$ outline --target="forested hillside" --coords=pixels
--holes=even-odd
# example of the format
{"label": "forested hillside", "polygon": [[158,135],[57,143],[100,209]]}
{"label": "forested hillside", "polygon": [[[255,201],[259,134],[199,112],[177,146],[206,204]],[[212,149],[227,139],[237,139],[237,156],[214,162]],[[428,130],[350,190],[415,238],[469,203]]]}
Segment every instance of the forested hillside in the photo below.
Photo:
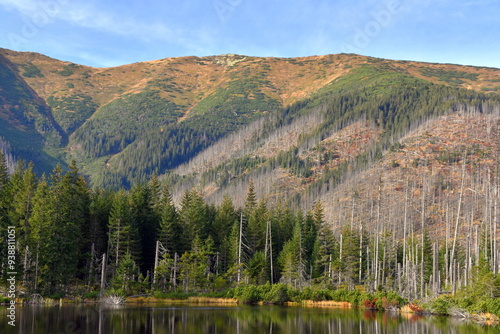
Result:
{"label": "forested hillside", "polygon": [[17,226],[19,280],[25,292],[54,295],[100,291],[119,294],[226,291],[252,302],[267,288],[241,288],[246,284],[284,283],[318,299],[325,298],[316,288],[346,288],[352,291],[393,291],[408,299],[437,295],[443,291],[462,293],[475,306],[485,290],[490,298],[500,296],[498,234],[500,194],[500,69],[394,61],[351,55],[331,55],[291,59],[246,57],[237,55],[174,58],[101,69],[63,62],[33,53],[20,53],[1,49],[0,54],[0,233],[6,235],[7,226]]}
{"label": "forested hillside", "polygon": [[[393,61],[345,54],[296,58],[260,58],[235,55],[171,58],[110,68],[93,68],[56,60],[39,54],[17,52],[1,49],[1,66],[2,131],[0,135],[11,147],[14,158],[36,162],[35,167],[38,172],[51,170],[58,162],[66,167],[74,158],[92,186],[110,188],[130,187],[138,182],[145,182],[153,175],[166,175],[171,180],[188,173],[184,165],[198,155],[207,156],[221,140],[227,143],[232,134],[234,146],[244,146],[244,150],[225,155],[232,165],[240,165],[239,159],[261,159],[261,153],[266,158],[277,159],[279,165],[295,164],[296,182],[309,186],[308,174],[312,174],[314,182],[320,177],[311,164],[312,155],[302,156],[292,153],[293,145],[303,153],[305,144],[322,146],[320,141],[348,124],[366,116],[376,127],[374,131],[385,137],[381,147],[386,147],[388,135],[393,141],[410,127],[418,126],[423,119],[448,112],[454,103],[477,103],[490,99],[499,88],[500,73],[498,69]],[[308,128],[296,128],[295,140],[270,143],[287,126],[300,126],[307,118]],[[241,143],[235,133],[247,133],[256,130],[251,143]],[[489,94],[464,93],[461,88]],[[285,197],[295,195],[283,190]]]}
{"label": "forested hillside", "polygon": [[[210,147],[189,162],[178,167],[164,179],[173,187],[183,190],[201,186],[207,197],[219,202],[225,193],[232,193],[238,204],[243,204],[244,190],[250,180],[254,181],[258,193],[273,201],[287,199],[292,205],[307,210],[322,195],[329,208],[337,210],[329,198],[339,185],[359,176],[389,157],[390,153],[403,146],[403,142],[433,122],[450,116],[463,117],[470,119],[489,119],[488,132],[480,143],[471,138],[484,128],[458,128],[446,138],[455,146],[463,146],[462,150],[484,150],[485,156],[491,156],[493,148],[487,140],[494,140],[499,111],[499,97],[431,83],[411,76],[406,73],[386,71],[373,66],[362,66],[329,85],[310,98],[302,100],[272,115],[267,116]],[[447,131],[447,122],[441,122],[438,131]],[[393,177],[389,170],[384,173],[389,179]],[[407,154],[420,154],[412,149]]]}
{"label": "forested hillside", "polygon": [[[380,216],[380,194],[374,209],[378,226],[374,229],[366,228],[348,216],[343,219],[341,228],[335,234],[324,215],[322,202],[317,201],[311,211],[294,210],[282,203],[273,206],[257,196],[251,182],[246,190],[244,206],[236,207],[230,196],[225,196],[220,205],[212,205],[205,202],[201,193],[195,190],[185,191],[179,206],[174,205],[169,186],[161,186],[156,177],[146,184],[135,185],[130,191],[108,191],[89,188],[73,162],[66,173],[57,166],[48,176],[36,177],[32,167],[19,164],[12,175],[8,174],[4,158],[0,155],[0,233],[6,234],[8,226],[16,226],[17,260],[14,269],[2,262],[2,277],[15,269],[22,297],[37,293],[54,298],[65,296],[85,296],[92,299],[102,294],[118,296],[144,294],[159,296],[185,296],[194,293],[209,293],[251,303],[261,300],[272,303],[306,299],[351,301],[355,306],[363,302],[366,308],[386,308],[400,306],[404,300],[435,298],[444,291],[453,294],[454,298],[437,299],[427,306],[434,312],[445,313],[458,305],[466,310],[498,313],[498,298],[500,290],[496,223],[485,221],[467,223],[470,238],[465,243],[457,237],[459,218],[445,238],[436,238],[427,226],[418,233],[411,227],[420,222],[411,215],[403,214],[405,223],[403,234],[397,237],[392,225],[384,226]],[[494,182],[486,187],[484,211],[487,216],[497,218],[498,202],[498,178],[493,178]],[[482,201],[466,203],[462,197],[466,188],[463,180],[458,209],[448,207],[451,217],[455,211],[458,217],[475,216],[469,209]],[[422,213],[432,210],[424,188],[422,192]],[[412,186],[405,189],[407,202],[417,188]],[[0,259],[7,260],[6,250],[3,246]]]}
{"label": "forested hillside", "polygon": [[[462,178],[465,188],[475,189],[475,169],[496,171],[499,103],[498,86],[500,69],[393,61],[350,55],[331,55],[292,59],[247,57],[236,55],[174,58],[101,69],[63,62],[37,54],[1,50],[0,69],[1,81],[1,146],[12,172],[16,160],[33,161],[35,173],[50,172],[59,161],[64,171],[73,159],[91,187],[111,189],[130,188],[157,176],[162,184],[169,184],[174,202],[179,205],[185,192],[196,188],[209,203],[220,204],[227,193],[238,207],[243,205],[248,182],[253,182],[257,194],[273,206],[282,203],[307,212],[317,200],[323,201],[326,218],[335,230],[341,227],[349,215],[352,225],[385,220],[384,229],[394,225],[394,233],[401,235],[401,213],[418,220],[419,212],[418,198],[424,188],[425,203],[441,203],[428,212],[428,224],[437,226],[436,233],[443,235],[453,216],[445,217],[445,204],[457,208]],[[464,193],[462,200],[468,199],[474,192]],[[483,212],[483,205],[478,205],[474,212]],[[412,228],[421,229],[423,224],[415,224]]]}

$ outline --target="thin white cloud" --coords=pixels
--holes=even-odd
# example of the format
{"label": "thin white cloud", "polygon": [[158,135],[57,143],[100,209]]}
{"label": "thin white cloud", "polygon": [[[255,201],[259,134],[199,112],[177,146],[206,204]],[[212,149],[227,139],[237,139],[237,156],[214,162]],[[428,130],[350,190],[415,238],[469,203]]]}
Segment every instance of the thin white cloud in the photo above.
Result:
{"label": "thin white cloud", "polygon": [[457,5],[466,6],[486,6],[492,4],[499,4],[499,1],[497,0],[473,0],[471,1],[467,1],[462,3],[458,3]]}
{"label": "thin white cloud", "polygon": [[10,9],[16,9],[21,12],[32,12],[36,11],[37,4],[33,1],[29,0],[0,0],[0,4],[1,4]]}
{"label": "thin white cloud", "polygon": [[112,13],[96,8],[92,4],[65,0],[50,0],[42,3],[34,0],[0,0],[0,4],[9,9],[17,11],[29,19],[43,19],[47,22],[52,22],[56,20],[64,21],[72,25],[84,28],[94,29],[103,32],[124,36],[137,38],[144,41],[158,40],[181,43],[185,40],[182,36],[182,31],[170,27],[161,22],[143,22],[131,17],[122,17]]}

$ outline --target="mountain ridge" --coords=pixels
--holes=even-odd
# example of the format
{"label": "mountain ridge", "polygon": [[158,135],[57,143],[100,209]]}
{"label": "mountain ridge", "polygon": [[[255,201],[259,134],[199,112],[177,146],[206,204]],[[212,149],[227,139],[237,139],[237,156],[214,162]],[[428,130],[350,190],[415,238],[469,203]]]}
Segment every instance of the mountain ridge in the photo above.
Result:
{"label": "mountain ridge", "polygon": [[[245,188],[250,174],[261,175],[260,169],[274,170],[265,179],[272,183],[274,174],[280,182],[275,190],[257,186],[259,192],[275,198],[289,198],[298,195],[291,185],[303,192],[320,179],[331,177],[336,169],[353,169],[352,163],[366,154],[384,155],[390,141],[398,142],[408,128],[422,125],[426,117],[439,118],[463,103],[475,106],[496,103],[500,89],[500,69],[482,67],[389,60],[349,54],[327,55],[293,58],[254,57],[239,55],[167,58],[106,68],[97,68],[65,62],[32,52],[17,52],[0,48],[1,63],[11,63],[10,72],[24,85],[20,96],[32,92],[39,97],[30,99],[43,108],[29,113],[29,119],[36,119],[30,127],[30,141],[20,134],[0,133],[11,144],[14,156],[28,160],[39,151],[46,163],[40,171],[48,171],[57,162],[67,164],[75,158],[93,187],[130,187],[155,175],[161,175],[180,194],[187,188],[198,185],[209,197],[218,198],[231,187],[232,191]],[[348,135],[340,134],[354,124],[359,128]],[[29,149],[26,142],[41,142],[41,147]],[[12,115],[26,104],[19,99],[17,109],[9,109]],[[3,112],[2,118],[14,129],[15,124]],[[304,202],[310,203],[323,195],[315,194]],[[202,176],[212,172],[213,177]]]}

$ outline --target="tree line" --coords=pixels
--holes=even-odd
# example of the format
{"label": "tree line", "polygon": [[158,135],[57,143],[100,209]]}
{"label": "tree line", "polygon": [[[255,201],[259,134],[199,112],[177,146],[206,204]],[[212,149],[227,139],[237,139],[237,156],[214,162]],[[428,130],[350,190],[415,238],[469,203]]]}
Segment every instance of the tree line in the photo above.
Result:
{"label": "tree line", "polygon": [[[481,236],[474,246],[457,242],[456,234],[443,244],[430,240],[427,228],[400,236],[393,230],[379,227],[381,220],[373,230],[362,224],[353,225],[348,216],[340,229],[334,231],[330,222],[326,222],[321,201],[317,201],[310,211],[293,210],[283,202],[270,206],[256,195],[252,181],[248,184],[245,203],[241,208],[236,208],[227,194],[219,205],[208,204],[200,191],[194,189],[184,192],[179,205],[174,205],[169,185],[162,185],[155,176],[147,184],[138,184],[128,191],[91,189],[79,173],[74,161],[65,172],[58,166],[48,175],[36,176],[31,165],[18,164],[13,173],[9,173],[2,155],[0,162],[0,224],[2,239],[6,238],[6,226],[17,226],[18,274],[24,292],[51,295],[100,291],[110,293],[133,294],[157,291],[212,292],[249,284],[257,285],[283,283],[297,289],[313,286],[354,289],[395,291],[409,299],[455,290],[457,286],[482,288],[481,292],[493,297],[500,295],[496,241],[496,228],[492,225],[477,227],[475,233]],[[6,275],[6,247],[1,248],[2,278]],[[498,210],[496,200],[493,209]]]}

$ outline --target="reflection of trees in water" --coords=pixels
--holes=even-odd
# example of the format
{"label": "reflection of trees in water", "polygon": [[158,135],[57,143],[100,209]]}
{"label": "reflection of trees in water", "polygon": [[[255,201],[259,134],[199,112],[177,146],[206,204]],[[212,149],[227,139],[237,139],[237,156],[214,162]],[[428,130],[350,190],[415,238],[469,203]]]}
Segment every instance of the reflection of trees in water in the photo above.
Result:
{"label": "reflection of trees in water", "polygon": [[[441,317],[424,317],[411,314],[401,315],[395,312],[380,312],[364,310],[265,306],[242,306],[234,307],[212,306],[139,306],[111,307],[91,306],[30,306],[17,307],[17,329],[11,333],[31,333],[35,334],[60,333],[82,334],[86,333],[99,334],[109,333],[122,334],[187,334],[234,333],[238,334],[253,333],[284,333],[288,334],[317,333],[382,333],[486,333],[485,329],[475,325],[462,323],[456,319]],[[0,308],[0,328],[7,328],[6,319],[6,308]]]}

